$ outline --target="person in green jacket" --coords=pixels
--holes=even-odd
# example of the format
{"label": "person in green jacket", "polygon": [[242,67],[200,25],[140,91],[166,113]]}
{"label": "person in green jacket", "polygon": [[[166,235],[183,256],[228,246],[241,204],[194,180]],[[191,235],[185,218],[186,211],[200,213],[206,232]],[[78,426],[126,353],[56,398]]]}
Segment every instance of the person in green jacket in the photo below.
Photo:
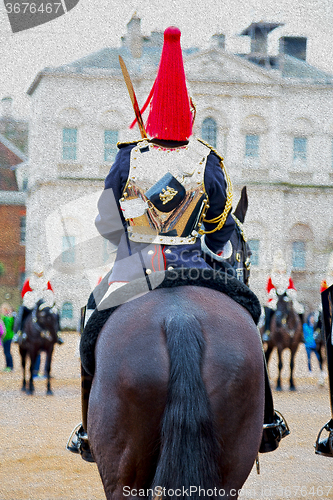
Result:
{"label": "person in green jacket", "polygon": [[4,325],[5,329],[4,335],[2,338],[2,343],[6,362],[6,366],[3,371],[13,371],[13,359],[10,351],[11,349],[11,345],[14,334],[13,327],[14,327],[14,323],[13,308],[7,303],[3,303],[1,307],[1,319]]}

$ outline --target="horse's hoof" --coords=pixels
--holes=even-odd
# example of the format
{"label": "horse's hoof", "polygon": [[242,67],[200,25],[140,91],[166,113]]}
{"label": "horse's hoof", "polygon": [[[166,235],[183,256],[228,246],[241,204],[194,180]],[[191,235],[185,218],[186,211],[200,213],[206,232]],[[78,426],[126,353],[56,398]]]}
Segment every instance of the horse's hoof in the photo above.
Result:
{"label": "horse's hoof", "polygon": [[292,392],[296,391],[296,387],[294,386],[290,386],[290,391],[294,391]]}
{"label": "horse's hoof", "polygon": [[32,396],[33,395],[33,391],[29,390],[26,390],[26,394]]}
{"label": "horse's hoof", "polygon": [[282,391],[282,387],[281,386],[277,386],[276,388],[276,392],[277,391],[281,392]]}
{"label": "horse's hoof", "polygon": [[53,391],[51,390],[47,390],[46,395],[54,395]]}

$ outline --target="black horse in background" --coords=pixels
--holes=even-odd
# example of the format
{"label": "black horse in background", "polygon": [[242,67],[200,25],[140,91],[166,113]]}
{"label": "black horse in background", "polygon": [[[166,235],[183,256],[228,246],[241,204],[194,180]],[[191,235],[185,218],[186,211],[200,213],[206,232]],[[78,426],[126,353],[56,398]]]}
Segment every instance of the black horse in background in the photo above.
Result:
{"label": "black horse in background", "polygon": [[[47,378],[47,395],[52,395],[50,380],[51,364],[54,345],[58,341],[57,334],[59,327],[59,317],[58,313],[54,312],[53,308],[46,306],[43,300],[39,300],[34,308],[25,321],[24,332],[19,342],[19,350],[21,357],[21,361],[23,372],[23,377],[22,390],[31,396],[34,392],[33,371],[38,354],[42,351],[46,353],[45,374]],[[27,388],[26,379],[26,361],[28,355],[30,359],[30,373],[29,388]]]}
{"label": "black horse in background", "polygon": [[281,372],[283,367],[282,354],[283,350],[290,349],[291,354],[290,361],[290,377],[289,382],[291,391],[296,390],[293,377],[294,365],[294,359],[299,346],[303,339],[303,334],[302,323],[299,315],[294,311],[292,301],[285,293],[278,295],[277,309],[271,320],[270,329],[271,333],[267,345],[265,353],[267,367],[273,349],[276,347],[278,355],[278,377],[276,387],[277,392],[282,390],[281,381]]}

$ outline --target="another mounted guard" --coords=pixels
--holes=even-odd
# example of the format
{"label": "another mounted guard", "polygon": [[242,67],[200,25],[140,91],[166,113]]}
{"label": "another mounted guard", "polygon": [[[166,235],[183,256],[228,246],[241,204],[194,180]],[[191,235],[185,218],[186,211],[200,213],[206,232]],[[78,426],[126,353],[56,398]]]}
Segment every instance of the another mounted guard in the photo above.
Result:
{"label": "another mounted guard", "polygon": [[[51,282],[46,276],[44,269],[40,263],[36,262],[34,265],[33,272],[29,278],[25,280],[21,291],[22,301],[14,326],[14,330],[16,333],[14,342],[20,343],[24,330],[25,320],[33,310],[39,300],[43,300],[45,306],[52,308],[55,304],[54,291]],[[58,339],[57,343],[61,345],[64,342],[58,333]],[[58,317],[59,313],[55,311]]]}
{"label": "another mounted guard", "polygon": [[271,272],[267,280],[266,288],[267,296],[267,300],[265,308],[265,317],[264,332],[262,338],[266,343],[269,339],[270,333],[270,326],[272,318],[276,310],[278,298],[278,294],[280,295],[286,292],[288,298],[292,300],[294,309],[297,314],[302,315],[304,312],[304,306],[297,301],[297,290],[291,277],[290,272],[288,273],[286,263],[281,250],[279,248],[274,255],[273,260],[273,264]]}
{"label": "another mounted guard", "polygon": [[[165,272],[191,268],[213,271],[208,262],[218,269],[219,263],[224,260],[223,268],[230,268],[234,278],[236,273],[225,260],[230,254],[230,239],[236,228],[235,219],[231,216],[232,198],[232,186],[220,154],[205,142],[191,137],[195,110],[187,91],[180,41],[181,34],[178,28],[170,27],[164,31],[164,43],[157,77],[142,112],[150,105],[145,131],[133,90],[130,85],[130,93],[143,140],[118,145],[119,150],[114,163],[105,181],[105,187],[98,204],[99,214],[96,219],[96,225],[100,233],[118,248],[116,260],[112,271],[103,281],[104,285],[90,297],[84,325],[96,307],[100,312],[107,298],[113,296],[113,292],[142,277],[146,287],[145,292],[151,290],[154,277]],[[274,451],[282,438],[290,432],[283,419],[274,412],[272,396],[266,371],[265,381],[266,395],[263,439],[260,452]],[[68,450],[82,455],[83,460],[93,461],[86,432],[88,401],[92,377],[82,368],[82,424],[74,430],[67,445]]]}

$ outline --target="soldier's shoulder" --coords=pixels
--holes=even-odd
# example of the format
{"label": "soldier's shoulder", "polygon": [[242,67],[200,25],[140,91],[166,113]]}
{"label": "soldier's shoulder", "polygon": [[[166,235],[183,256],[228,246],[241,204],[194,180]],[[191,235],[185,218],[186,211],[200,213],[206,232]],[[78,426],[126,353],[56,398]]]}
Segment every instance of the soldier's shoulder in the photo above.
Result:
{"label": "soldier's shoulder", "polygon": [[126,147],[134,147],[144,141],[144,139],[136,139],[138,140],[119,142],[117,144],[118,149],[122,149]]}
{"label": "soldier's shoulder", "polygon": [[210,151],[212,153],[217,156],[220,161],[224,161],[224,159],[222,155],[218,152],[216,148],[215,148],[207,142],[200,138],[197,138],[197,141],[207,147]]}

